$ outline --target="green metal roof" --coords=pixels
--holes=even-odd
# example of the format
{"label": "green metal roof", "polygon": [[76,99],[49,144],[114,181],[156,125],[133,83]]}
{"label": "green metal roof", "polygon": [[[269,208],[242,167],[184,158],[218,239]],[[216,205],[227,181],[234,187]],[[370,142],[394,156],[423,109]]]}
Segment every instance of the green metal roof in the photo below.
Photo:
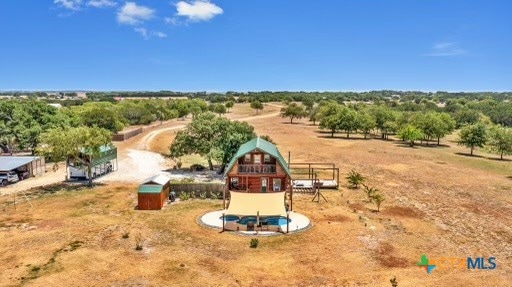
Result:
{"label": "green metal roof", "polygon": [[275,145],[259,137],[257,137],[241,145],[234,157],[232,158],[225,171],[225,176],[229,172],[239,158],[255,150],[259,150],[268,154],[276,158],[286,173],[291,176],[288,166],[285,160]]}
{"label": "green metal roof", "polygon": [[138,191],[138,193],[160,193],[162,190],[163,186],[159,185],[140,185]]}

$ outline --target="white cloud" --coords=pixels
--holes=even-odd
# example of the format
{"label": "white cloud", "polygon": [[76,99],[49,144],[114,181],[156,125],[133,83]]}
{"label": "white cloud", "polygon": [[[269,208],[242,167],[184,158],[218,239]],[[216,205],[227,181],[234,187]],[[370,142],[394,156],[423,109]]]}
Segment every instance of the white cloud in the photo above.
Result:
{"label": "white cloud", "polygon": [[155,10],[144,6],[140,6],[133,2],[126,2],[124,6],[120,8],[117,14],[117,18],[118,22],[122,24],[135,25],[142,23],[143,21],[151,19],[154,16]]}
{"label": "white cloud", "polygon": [[441,42],[443,43],[438,43],[433,46],[431,52],[427,54],[424,56],[441,57],[452,56],[463,55],[467,53],[467,51],[463,49],[460,48],[456,43],[450,42]]}
{"label": "white cloud", "polygon": [[54,0],[54,4],[62,6],[64,8],[71,10],[76,11],[80,10],[82,2],[82,0]]}
{"label": "white cloud", "polygon": [[97,8],[113,7],[117,5],[118,4],[114,1],[108,0],[90,0],[87,2],[87,6],[91,6]]}
{"label": "white cloud", "polygon": [[140,34],[143,38],[148,39],[149,37],[147,29],[139,27],[140,28],[134,28],[134,31]]}
{"label": "white cloud", "polygon": [[156,31],[152,32],[152,34],[153,35],[159,38],[166,38],[167,36],[168,35],[164,33],[159,31]]}
{"label": "white cloud", "polygon": [[207,21],[211,19],[217,15],[223,14],[223,9],[207,0],[195,0],[190,3],[183,1],[178,2],[175,6],[177,10],[177,15],[186,17],[192,21]]}
{"label": "white cloud", "polygon": [[167,34],[164,33],[159,31],[150,31],[145,28],[141,27],[137,27],[133,29],[135,30],[134,31],[139,34],[145,39],[149,39],[150,37],[165,38],[167,37]]}

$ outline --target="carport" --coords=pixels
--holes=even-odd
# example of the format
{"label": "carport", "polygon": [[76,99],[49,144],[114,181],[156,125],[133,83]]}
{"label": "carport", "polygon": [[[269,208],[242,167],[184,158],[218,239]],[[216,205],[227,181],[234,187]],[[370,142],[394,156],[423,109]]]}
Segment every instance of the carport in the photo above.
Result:
{"label": "carport", "polygon": [[35,176],[40,174],[44,174],[45,170],[45,162],[43,157],[33,156],[0,156],[0,171],[6,172],[10,171],[14,171],[19,174],[20,179]]}

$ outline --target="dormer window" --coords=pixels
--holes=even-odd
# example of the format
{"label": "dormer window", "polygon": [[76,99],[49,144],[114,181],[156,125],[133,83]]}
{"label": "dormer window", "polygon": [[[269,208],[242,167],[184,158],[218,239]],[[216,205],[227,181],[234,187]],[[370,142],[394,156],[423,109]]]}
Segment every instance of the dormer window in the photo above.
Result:
{"label": "dormer window", "polygon": [[268,154],[264,154],[264,163],[270,163],[271,161],[270,155]]}
{"label": "dormer window", "polygon": [[251,163],[251,154],[245,154],[244,161],[246,163]]}
{"label": "dormer window", "polygon": [[261,154],[254,154],[254,164],[261,164]]}

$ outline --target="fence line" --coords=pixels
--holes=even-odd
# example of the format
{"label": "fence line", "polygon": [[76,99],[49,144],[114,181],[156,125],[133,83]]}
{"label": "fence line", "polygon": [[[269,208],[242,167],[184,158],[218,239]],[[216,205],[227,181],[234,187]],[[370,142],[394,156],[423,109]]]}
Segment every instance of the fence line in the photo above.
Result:
{"label": "fence line", "polygon": [[170,183],[170,190],[175,192],[178,197],[180,193],[185,192],[194,192],[195,195],[198,196],[202,193],[206,192],[209,196],[213,193],[219,194],[222,196],[224,189],[225,183],[194,183],[188,184],[174,183]]}

